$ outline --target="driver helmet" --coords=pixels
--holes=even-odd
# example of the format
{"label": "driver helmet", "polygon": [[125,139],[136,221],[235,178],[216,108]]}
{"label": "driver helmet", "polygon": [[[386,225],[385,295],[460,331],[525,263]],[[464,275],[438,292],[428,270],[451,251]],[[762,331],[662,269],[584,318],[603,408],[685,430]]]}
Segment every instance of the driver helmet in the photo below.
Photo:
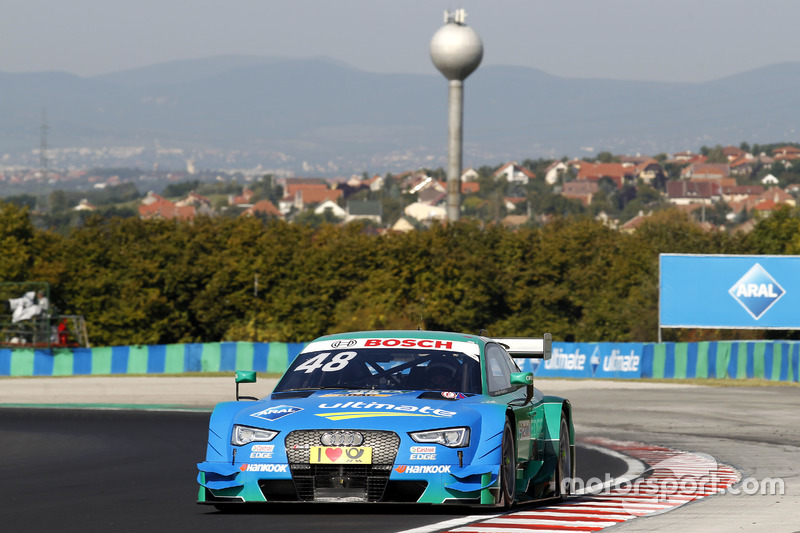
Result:
{"label": "driver helmet", "polygon": [[432,363],[427,366],[425,376],[425,385],[427,389],[442,390],[454,390],[455,386],[455,369],[449,365],[442,363]]}

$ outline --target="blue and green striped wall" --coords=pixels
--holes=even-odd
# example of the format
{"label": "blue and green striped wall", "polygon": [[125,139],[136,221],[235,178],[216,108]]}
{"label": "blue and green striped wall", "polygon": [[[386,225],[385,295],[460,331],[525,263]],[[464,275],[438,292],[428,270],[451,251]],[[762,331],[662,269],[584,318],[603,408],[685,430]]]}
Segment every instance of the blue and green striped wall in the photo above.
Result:
{"label": "blue and green striped wall", "polygon": [[798,382],[800,354],[800,342],[780,341],[716,341],[712,342],[645,344],[642,371],[642,377],[653,378],[673,378],[764,379],[774,381],[789,381]]}
{"label": "blue and green striped wall", "polygon": [[[0,376],[59,376],[82,375],[199,373],[244,370],[275,373],[282,373],[307,343],[282,343],[224,342],[218,343],[156,345],[40,350],[20,348],[0,350]],[[800,341],[713,341],[694,343],[553,343],[554,350],[567,350],[573,353],[585,352],[585,365],[581,369],[560,369],[557,377],[589,378],[598,376],[590,367],[593,353],[606,353],[614,349],[620,353],[641,355],[635,372],[626,372],[617,377],[679,379],[705,378],[728,379],[758,379],[799,382],[800,372]],[[547,375],[543,368],[539,375]]]}
{"label": "blue and green striped wall", "polygon": [[45,350],[23,349],[0,349],[0,376],[49,376],[135,374],[170,374],[194,372],[213,372],[243,370],[282,373],[305,345],[305,343],[282,343],[225,342],[221,343],[179,344],[144,346],[125,346]]}

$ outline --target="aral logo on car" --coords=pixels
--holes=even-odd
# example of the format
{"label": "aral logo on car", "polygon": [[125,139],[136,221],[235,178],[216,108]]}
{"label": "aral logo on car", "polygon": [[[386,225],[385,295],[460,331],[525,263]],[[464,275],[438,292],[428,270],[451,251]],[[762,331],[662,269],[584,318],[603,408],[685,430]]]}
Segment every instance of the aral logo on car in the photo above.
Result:
{"label": "aral logo on car", "polygon": [[278,406],[274,406],[252,414],[251,416],[265,420],[272,421],[276,420],[280,418],[303,410],[301,408],[285,405],[280,405]]}
{"label": "aral logo on car", "polygon": [[729,289],[729,294],[756,320],[763,316],[786,292],[760,264],[756,263],[752,268]]}

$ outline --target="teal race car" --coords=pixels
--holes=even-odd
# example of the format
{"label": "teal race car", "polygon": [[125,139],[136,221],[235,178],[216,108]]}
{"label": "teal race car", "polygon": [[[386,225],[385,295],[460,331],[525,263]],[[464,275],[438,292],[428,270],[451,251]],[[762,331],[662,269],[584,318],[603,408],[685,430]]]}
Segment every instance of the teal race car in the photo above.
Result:
{"label": "teal race car", "polygon": [[199,502],[227,510],[248,502],[397,502],[438,504],[449,503],[509,507],[517,502],[567,497],[575,468],[575,439],[570,402],[563,398],[545,395],[533,386],[533,373],[520,372],[514,357],[549,358],[552,350],[549,333],[540,338],[490,338],[480,335],[418,331],[373,331],[328,335],[312,341],[297,355],[270,395],[260,399],[239,397],[239,383],[255,381],[255,372],[237,372],[237,401],[219,403],[211,414],[206,459],[198,464]]}

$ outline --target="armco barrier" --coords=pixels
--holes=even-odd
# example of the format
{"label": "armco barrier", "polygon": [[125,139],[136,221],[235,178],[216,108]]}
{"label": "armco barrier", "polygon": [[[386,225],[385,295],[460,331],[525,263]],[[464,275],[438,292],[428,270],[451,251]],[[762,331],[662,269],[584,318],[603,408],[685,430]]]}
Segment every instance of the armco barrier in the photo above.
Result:
{"label": "armco barrier", "polygon": [[[537,377],[578,378],[663,378],[667,379],[700,378],[733,379],[758,378],[775,381],[797,381],[800,374],[800,341],[714,341],[694,343],[553,343],[553,357],[548,361],[532,359],[519,360],[523,370],[534,372]],[[53,376],[131,374],[165,374],[246,370],[281,373],[303,348],[306,343],[278,343],[225,342],[219,343],[156,345],[43,350],[25,349],[0,349],[0,376]]]}

